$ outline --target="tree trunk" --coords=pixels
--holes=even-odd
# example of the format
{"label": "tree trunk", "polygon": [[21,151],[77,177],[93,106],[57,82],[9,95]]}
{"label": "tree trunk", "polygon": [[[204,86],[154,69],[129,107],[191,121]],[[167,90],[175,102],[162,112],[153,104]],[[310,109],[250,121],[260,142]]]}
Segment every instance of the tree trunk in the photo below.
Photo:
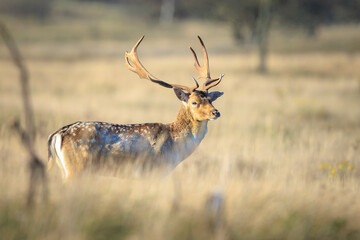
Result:
{"label": "tree trunk", "polygon": [[163,0],[161,7],[160,16],[160,23],[164,25],[171,25],[173,22],[175,10],[175,0]]}
{"label": "tree trunk", "polygon": [[259,73],[265,74],[268,71],[267,66],[268,43],[269,34],[271,19],[271,0],[262,0],[261,2],[260,0],[259,11],[259,17],[257,23],[257,41],[259,53],[259,64],[257,69]]}

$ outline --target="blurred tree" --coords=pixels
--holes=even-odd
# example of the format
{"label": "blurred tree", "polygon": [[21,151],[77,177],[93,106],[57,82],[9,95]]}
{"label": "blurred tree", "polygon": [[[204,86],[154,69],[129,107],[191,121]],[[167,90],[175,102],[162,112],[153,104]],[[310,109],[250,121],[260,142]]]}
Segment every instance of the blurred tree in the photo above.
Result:
{"label": "blurred tree", "polygon": [[296,0],[286,0],[285,4],[279,5],[279,16],[281,21],[284,25],[292,27],[294,26],[304,28],[307,32],[309,36],[314,36],[318,27],[322,24],[331,22],[334,19],[333,14],[334,0],[302,0],[304,1]]}
{"label": "blurred tree", "polygon": [[310,36],[315,36],[317,29],[322,25],[355,21],[360,21],[360,0],[284,0],[283,4],[279,5],[278,16],[282,24],[286,26],[304,28]]}
{"label": "blurred tree", "polygon": [[198,18],[213,19],[219,17],[214,14],[216,10],[217,4],[216,5],[216,0],[198,0],[194,1],[182,0],[177,0],[175,16],[178,18]]}
{"label": "blurred tree", "polygon": [[167,25],[172,24],[174,18],[175,8],[175,0],[163,0],[162,2],[160,14],[160,23],[164,25]]}
{"label": "blurred tree", "polygon": [[334,8],[333,11],[336,21],[346,22],[350,22],[354,21],[359,22],[360,20],[360,0],[336,0],[337,4]]}
{"label": "blurred tree", "polygon": [[247,40],[254,41],[256,36],[256,28],[257,20],[259,16],[259,6],[260,0],[254,0],[252,1],[248,0],[244,1],[232,0],[227,0],[220,2],[216,2],[216,9],[215,13],[222,19],[229,22],[231,24],[234,38],[236,39],[238,43],[243,43]]}
{"label": "blurred tree", "polygon": [[33,113],[30,95],[29,84],[29,73],[15,41],[4,23],[0,22],[0,36],[4,41],[5,45],[8,49],[12,58],[14,65],[18,68],[21,87],[21,96],[24,108],[25,128],[21,127],[19,119],[12,124],[12,128],[17,131],[29,155],[28,163],[30,174],[28,193],[27,198],[27,204],[30,208],[33,205],[36,194],[42,184],[42,193],[44,202],[46,202],[48,198],[48,188],[45,167],[43,163],[36,154],[34,145],[36,132],[33,119]]}
{"label": "blurred tree", "polygon": [[40,18],[44,18],[48,17],[51,13],[53,5],[54,0],[10,0],[12,1],[6,0],[0,0],[0,12],[9,14],[16,15],[23,17],[26,16],[30,16]]}
{"label": "blurred tree", "polygon": [[225,0],[221,1],[211,0],[215,5],[215,11],[219,18],[229,22],[231,24],[234,37],[240,45],[245,42],[256,43],[259,53],[259,64],[257,68],[259,72],[264,73],[267,71],[266,62],[268,47],[268,40],[271,23],[274,19],[281,26],[304,28],[310,36],[315,36],[317,29],[322,25],[350,21],[360,21],[360,0],[240,0]]}
{"label": "blurred tree", "polygon": [[268,48],[268,43],[269,33],[272,15],[272,4],[271,0],[261,0],[259,3],[259,15],[257,20],[256,29],[256,36],[259,52],[259,60],[258,72],[262,73],[266,73],[267,71],[267,67],[266,63]]}
{"label": "blurred tree", "polygon": [[257,70],[261,73],[267,73],[267,67],[266,63],[268,48],[268,41],[270,28],[273,17],[274,11],[279,3],[279,0],[245,0],[241,1],[235,0],[225,0],[221,2],[217,2],[217,14],[232,25],[233,35],[239,44],[243,43],[247,41],[256,43],[257,45],[259,56],[259,63]]}

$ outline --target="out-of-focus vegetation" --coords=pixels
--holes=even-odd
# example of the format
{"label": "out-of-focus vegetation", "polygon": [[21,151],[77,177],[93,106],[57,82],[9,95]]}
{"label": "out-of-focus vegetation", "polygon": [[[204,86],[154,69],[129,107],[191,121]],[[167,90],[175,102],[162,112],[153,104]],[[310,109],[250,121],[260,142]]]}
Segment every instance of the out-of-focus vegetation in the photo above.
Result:
{"label": "out-of-focus vegetation", "polygon": [[2,14],[8,14],[16,16],[21,18],[24,17],[33,17],[41,19],[44,19],[51,16],[52,11],[54,2],[53,0],[33,0],[29,1],[23,0],[15,0],[11,1],[1,0],[0,3],[0,10]]}
{"label": "out-of-focus vegetation", "polygon": [[[21,0],[8,1],[2,0],[0,4],[0,13],[9,14],[21,18],[25,16],[40,19],[45,22],[50,21],[59,22],[59,18],[67,19],[65,28],[73,24],[73,18],[84,18],[90,22],[88,32],[83,27],[83,23],[73,26],[76,35],[85,36],[89,33],[94,39],[103,35],[112,38],[122,38],[127,36],[125,29],[130,25],[139,27],[139,23],[148,22],[143,27],[148,30],[148,25],[160,23],[169,27],[176,19],[180,20],[189,19],[205,19],[227,24],[232,30],[234,39],[241,45],[253,45],[258,49],[259,61],[257,69],[262,73],[267,73],[267,58],[269,50],[269,41],[272,30],[282,28],[292,29],[293,28],[304,29],[306,34],[313,37],[320,31],[322,26],[350,23],[358,23],[360,19],[360,0],[305,0],[247,0],[243,1],[231,0],[218,1],[214,0],[199,0],[195,1],[177,0],[154,0],[150,1],[142,0],[70,0],[63,1],[51,0],[37,0],[33,1]],[[54,37],[59,40],[73,37],[70,31],[70,35]],[[103,19],[111,19],[114,23],[110,23]],[[112,18],[102,16],[110,14]],[[101,11],[106,7],[109,11]],[[125,26],[118,22],[126,22]],[[45,38],[41,35],[40,40]],[[81,5],[86,7],[82,9]]]}
{"label": "out-of-focus vegetation", "polygon": [[[201,50],[195,35],[202,36],[209,52],[212,75],[225,74],[224,81],[216,88],[226,93],[214,103],[223,116],[209,123],[209,133],[196,151],[168,176],[159,176],[156,171],[139,176],[129,167],[123,167],[114,173],[84,174],[64,184],[57,168],[48,173],[50,194],[48,204],[39,200],[33,209],[25,209],[25,196],[28,178],[26,154],[17,136],[9,127],[9,120],[21,116],[22,108],[16,70],[5,47],[0,44],[0,239],[267,239],[360,239],[360,164],[360,54],[360,34],[358,22],[343,18],[317,25],[313,36],[298,28],[287,27],[292,21],[281,20],[280,15],[272,19],[268,42],[267,75],[260,75],[255,71],[258,61],[256,39],[251,40],[253,28],[244,27],[244,41],[235,41],[230,9],[210,1],[176,1],[174,22],[170,25],[160,23],[161,1],[146,5],[143,1],[54,1],[48,1],[48,13],[43,15],[15,13],[4,7],[8,1],[1,1],[1,20],[7,24],[18,42],[29,69],[37,132],[36,151],[42,159],[47,159],[47,136],[62,126],[78,120],[95,120],[120,123],[169,122],[174,119],[180,104],[172,91],[140,79],[124,67],[124,51],[129,50],[143,33],[146,37],[139,50],[140,57],[150,72],[167,81],[189,84],[194,71],[189,45]],[[210,196],[222,196],[224,209],[216,216],[209,206]],[[229,20],[216,11],[228,14]],[[240,6],[230,5],[234,10]]]}

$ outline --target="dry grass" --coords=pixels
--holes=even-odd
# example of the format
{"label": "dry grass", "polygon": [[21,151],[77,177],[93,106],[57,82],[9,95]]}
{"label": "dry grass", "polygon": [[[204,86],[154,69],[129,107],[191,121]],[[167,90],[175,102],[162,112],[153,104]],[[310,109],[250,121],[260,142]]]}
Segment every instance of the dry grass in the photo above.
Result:
{"label": "dry grass", "polygon": [[[0,59],[0,152],[0,239],[252,239],[360,239],[360,180],[360,81],[360,55],[340,53],[297,53],[285,55],[272,54],[269,63],[272,72],[264,77],[253,72],[257,57],[252,53],[224,53],[215,49],[222,44],[217,39],[204,36],[210,55],[213,75],[226,73],[223,83],[217,88],[226,93],[215,104],[222,114],[221,118],[209,124],[209,133],[198,149],[170,175],[164,178],[155,172],[135,177],[131,171],[111,177],[104,175],[83,175],[63,185],[58,169],[49,172],[50,202],[30,210],[24,209],[24,199],[27,177],[24,161],[26,156],[15,134],[8,129],[8,121],[21,113],[21,104],[16,70],[8,59]],[[173,120],[180,104],[172,91],[139,79],[125,68],[122,57],[99,56],[95,58],[77,58],[76,48],[72,58],[47,59],[52,53],[36,44],[27,46],[27,52],[47,52],[43,57],[29,57],[28,62],[31,75],[31,88],[38,129],[37,150],[42,159],[46,159],[46,141],[49,134],[64,125],[79,120],[96,120],[121,123],[168,122]],[[191,53],[156,54],[157,50],[172,51],[171,40],[152,41],[150,37],[144,42],[140,53],[145,64],[155,75],[172,82],[190,83],[193,74]],[[215,192],[221,192],[225,201],[223,222],[215,234],[211,225],[212,217],[206,210],[207,197]],[[96,43],[98,50],[117,47],[116,51],[122,52],[129,49],[135,40],[114,45],[101,41]],[[182,44],[178,39],[176,47],[186,49],[187,37]],[[71,45],[59,43],[59,48],[71,49]],[[190,44],[198,47],[195,37]],[[224,36],[225,41],[230,41],[230,36]]]}

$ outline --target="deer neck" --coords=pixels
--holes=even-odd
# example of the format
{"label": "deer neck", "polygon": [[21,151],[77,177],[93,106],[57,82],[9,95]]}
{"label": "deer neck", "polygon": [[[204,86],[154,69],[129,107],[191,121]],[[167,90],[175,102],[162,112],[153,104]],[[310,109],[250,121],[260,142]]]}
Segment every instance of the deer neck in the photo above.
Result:
{"label": "deer neck", "polygon": [[170,123],[170,128],[171,134],[174,140],[176,141],[187,140],[191,141],[196,145],[198,145],[205,136],[207,132],[207,126],[208,120],[203,121],[199,121],[193,118],[193,117],[190,111],[185,105],[181,105],[181,107],[174,122]]}

